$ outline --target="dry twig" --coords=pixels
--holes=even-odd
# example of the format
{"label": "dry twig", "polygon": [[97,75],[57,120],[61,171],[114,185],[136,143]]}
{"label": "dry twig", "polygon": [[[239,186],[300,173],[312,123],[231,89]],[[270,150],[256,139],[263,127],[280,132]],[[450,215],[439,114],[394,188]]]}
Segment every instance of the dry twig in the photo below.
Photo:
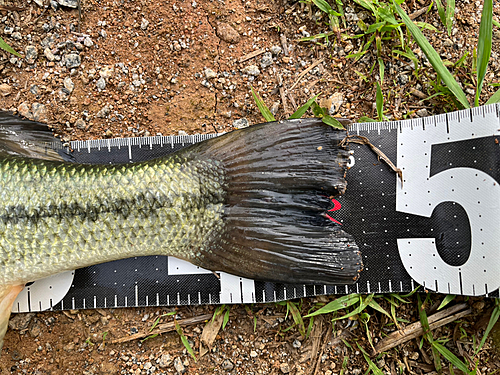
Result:
{"label": "dry twig", "polygon": [[403,184],[403,179],[402,170],[396,167],[390,159],[379,149],[372,144],[366,137],[357,135],[351,135],[343,139],[340,144],[342,146],[348,143],[356,143],[361,144],[368,145],[373,152],[377,155],[379,159],[383,161],[397,174],[401,181],[401,184]]}
{"label": "dry twig", "polygon": [[[420,321],[408,325],[407,327],[406,327],[390,334],[377,343],[373,356],[411,340],[424,334],[424,330]],[[465,304],[459,304],[429,316],[428,319],[430,330],[433,330],[463,317],[471,313],[473,311]]]}
{"label": "dry twig", "polygon": [[[158,325],[158,328],[151,331],[141,332],[132,335],[119,338],[110,341],[111,344],[127,342],[130,341],[144,338],[153,335],[158,334],[175,331],[175,322],[170,322]],[[195,324],[206,321],[212,318],[212,314],[207,314],[176,321],[181,326],[185,326]]]}

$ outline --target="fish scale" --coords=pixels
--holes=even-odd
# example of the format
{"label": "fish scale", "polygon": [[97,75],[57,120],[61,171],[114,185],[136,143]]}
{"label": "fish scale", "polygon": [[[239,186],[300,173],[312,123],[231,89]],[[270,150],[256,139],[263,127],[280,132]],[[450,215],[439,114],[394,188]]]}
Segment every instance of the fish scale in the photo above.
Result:
{"label": "fish scale", "polygon": [[[153,167],[148,163],[137,164],[130,168],[117,167],[111,168],[70,164],[57,164],[47,161],[11,158],[2,160],[1,170],[5,171],[0,182],[0,190],[10,192],[0,204],[0,249],[12,259],[0,267],[1,281],[5,284],[18,284],[41,278],[54,273],[103,261],[146,254],[168,254],[186,258],[193,243],[209,241],[210,228],[218,226],[213,222],[221,218],[216,215],[201,215],[199,208],[211,203],[207,210],[216,210],[220,207],[212,201],[217,195],[194,187],[200,179],[193,177],[193,168],[190,161],[177,159],[163,161],[166,165]],[[42,178],[46,187],[41,191],[33,183]],[[191,211],[195,212],[187,216],[182,214],[183,210]],[[89,204],[96,213],[92,215],[88,213]],[[204,173],[214,172],[211,168],[204,168]],[[180,177],[172,177],[176,170],[180,172]],[[144,197],[156,197],[149,200]]]}

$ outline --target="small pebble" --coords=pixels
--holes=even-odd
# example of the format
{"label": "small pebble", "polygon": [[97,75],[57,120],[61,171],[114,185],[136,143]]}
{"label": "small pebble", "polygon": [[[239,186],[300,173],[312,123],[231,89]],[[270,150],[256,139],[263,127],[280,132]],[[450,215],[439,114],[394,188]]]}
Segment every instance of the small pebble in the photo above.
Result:
{"label": "small pebble", "polygon": [[245,74],[252,76],[257,76],[261,73],[260,72],[259,68],[255,65],[250,65],[242,69],[241,70],[242,73]]}
{"label": "small pebble", "polygon": [[420,109],[416,112],[417,116],[422,117],[426,117],[428,116],[428,112],[427,109],[423,108],[424,109]]}
{"label": "small pebble", "polygon": [[27,45],[25,49],[25,59],[28,64],[34,64],[38,56],[38,51],[36,47],[31,45]]}
{"label": "small pebble", "polygon": [[65,56],[65,64],[68,69],[79,67],[81,64],[81,59],[79,55],[74,53],[71,53]]}
{"label": "small pebble", "polygon": [[100,90],[104,90],[106,86],[106,82],[104,78],[101,77],[96,83],[96,87]]}
{"label": "small pebble", "polygon": [[181,357],[176,357],[174,360],[174,367],[178,374],[182,374],[186,371],[185,367],[180,358]]}
{"label": "small pebble", "polygon": [[217,26],[216,33],[217,36],[224,41],[231,44],[237,44],[240,40],[240,36],[238,32],[230,25],[226,23],[222,23]]}
{"label": "small pebble", "polygon": [[3,96],[8,96],[12,91],[12,86],[9,85],[4,83],[5,84],[0,84],[0,94]]}
{"label": "small pebble", "polygon": [[64,80],[64,87],[70,92],[68,93],[72,93],[74,89],[75,85],[70,77],[66,77]]}
{"label": "small pebble", "polygon": [[234,367],[234,366],[233,362],[228,359],[225,359],[222,364],[222,368],[227,371],[231,371]]}
{"label": "small pebble", "polygon": [[250,353],[250,357],[255,358],[258,356],[257,352],[252,350]]}
{"label": "small pebble", "polygon": [[281,363],[280,365],[280,369],[282,373],[287,374],[290,372],[290,368],[288,363],[284,362],[286,363]]}
{"label": "small pebble", "polygon": [[210,68],[206,68],[204,72],[206,79],[213,79],[217,77],[217,73],[211,69]]}
{"label": "small pebble", "polygon": [[249,126],[249,123],[247,119],[245,118],[240,118],[242,119],[238,119],[234,121],[233,122],[233,127],[240,129],[245,128]]}
{"label": "small pebble", "polygon": [[278,55],[282,52],[282,48],[279,46],[273,46],[270,48],[270,52],[274,55]]}

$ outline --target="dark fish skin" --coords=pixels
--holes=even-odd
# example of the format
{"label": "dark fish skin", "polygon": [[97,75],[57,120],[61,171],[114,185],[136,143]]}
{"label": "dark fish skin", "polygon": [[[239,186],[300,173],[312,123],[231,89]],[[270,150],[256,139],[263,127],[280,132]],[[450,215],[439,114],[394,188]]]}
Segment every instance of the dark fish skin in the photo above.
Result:
{"label": "dark fish skin", "polygon": [[[347,189],[344,177],[348,154],[339,144],[345,136],[344,132],[333,130],[315,118],[257,125],[197,144],[168,157],[128,165],[86,165],[56,160],[37,159],[10,152],[0,158],[0,323],[0,340],[4,336],[12,301],[25,283],[65,271],[123,258],[150,255],[167,255],[181,258],[204,268],[256,279],[289,283],[309,283],[350,284],[356,280],[362,268],[361,256],[353,238],[324,215],[330,207],[331,198]],[[0,129],[6,126],[6,114],[0,112]],[[11,121],[18,126],[34,124],[26,120]]]}

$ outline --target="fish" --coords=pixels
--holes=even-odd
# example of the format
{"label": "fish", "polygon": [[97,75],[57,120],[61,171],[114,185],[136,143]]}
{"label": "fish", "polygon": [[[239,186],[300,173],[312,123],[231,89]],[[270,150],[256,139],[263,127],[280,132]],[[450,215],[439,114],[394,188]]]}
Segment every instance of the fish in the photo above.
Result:
{"label": "fish", "polygon": [[349,154],[340,144],[347,134],[327,126],[318,119],[301,119],[255,125],[198,143],[165,157],[131,164],[75,164],[70,151],[62,147],[52,147],[54,136],[46,125],[0,111],[0,346],[6,332],[13,302],[26,283],[63,272],[124,258],[153,255],[167,255],[182,259],[205,269],[225,272],[250,279],[298,284],[352,284],[357,280],[363,267],[360,252],[354,238],[343,230],[341,224],[328,215],[333,198],[345,192],[347,185],[345,176]]}

